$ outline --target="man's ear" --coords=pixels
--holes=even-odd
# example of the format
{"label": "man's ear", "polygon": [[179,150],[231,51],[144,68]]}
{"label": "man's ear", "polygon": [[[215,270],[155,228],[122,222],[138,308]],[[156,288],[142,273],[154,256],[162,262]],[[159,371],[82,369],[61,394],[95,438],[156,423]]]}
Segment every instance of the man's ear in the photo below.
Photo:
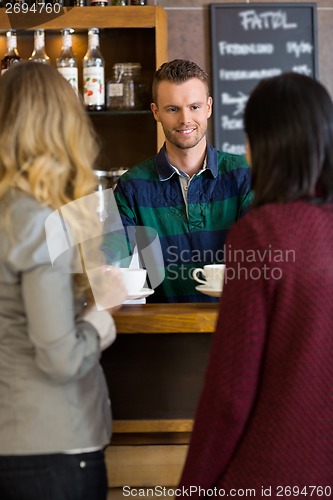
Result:
{"label": "man's ear", "polygon": [[159,114],[158,112],[158,108],[156,104],[152,102],[150,106],[154,117],[157,122],[160,122]]}
{"label": "man's ear", "polygon": [[208,114],[208,118],[210,117],[212,113],[212,109],[213,99],[211,96],[209,96],[207,102],[207,108]]}

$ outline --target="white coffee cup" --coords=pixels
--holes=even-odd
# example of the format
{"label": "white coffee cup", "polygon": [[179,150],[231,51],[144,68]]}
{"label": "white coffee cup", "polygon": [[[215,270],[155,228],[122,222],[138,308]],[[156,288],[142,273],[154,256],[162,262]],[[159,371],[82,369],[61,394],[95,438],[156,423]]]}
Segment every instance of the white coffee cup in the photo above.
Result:
{"label": "white coffee cup", "polygon": [[[225,267],[225,264],[213,264],[211,265],[206,265],[202,268],[198,268],[194,270],[192,276],[197,282],[202,284],[209,288],[220,291],[222,291],[223,287],[223,283]],[[204,280],[197,276],[201,274],[204,276]]]}
{"label": "white coffee cup", "polygon": [[146,278],[147,273],[146,269],[136,268],[120,268],[123,280],[128,293],[130,295],[140,292],[143,288]]}

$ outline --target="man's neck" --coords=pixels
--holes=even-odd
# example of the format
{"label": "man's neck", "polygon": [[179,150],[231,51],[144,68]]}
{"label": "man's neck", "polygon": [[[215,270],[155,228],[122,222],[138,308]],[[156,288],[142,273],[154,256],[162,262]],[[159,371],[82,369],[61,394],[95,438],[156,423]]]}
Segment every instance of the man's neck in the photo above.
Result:
{"label": "man's neck", "polygon": [[206,156],[207,145],[206,140],[201,142],[194,147],[187,149],[181,149],[166,141],[166,150],[169,161],[171,164],[191,177],[201,170]]}

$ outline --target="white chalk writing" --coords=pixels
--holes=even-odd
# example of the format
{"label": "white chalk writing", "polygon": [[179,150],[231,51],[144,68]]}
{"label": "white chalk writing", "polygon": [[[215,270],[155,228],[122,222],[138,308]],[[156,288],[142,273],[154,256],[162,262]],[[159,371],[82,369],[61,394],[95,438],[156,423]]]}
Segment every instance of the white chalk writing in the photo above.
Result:
{"label": "white chalk writing", "polygon": [[294,66],[292,67],[292,71],[298,73],[303,74],[308,76],[312,76],[312,71],[305,63],[304,65]]}
{"label": "white chalk writing", "polygon": [[227,142],[226,142],[224,143],[223,143],[221,148],[222,150],[228,153],[240,155],[245,155],[246,152],[244,144],[231,144]]}
{"label": "white chalk writing", "polygon": [[221,103],[224,105],[236,105],[236,109],[232,115],[236,116],[240,114],[244,111],[245,105],[248,98],[248,96],[243,93],[239,91],[238,92],[238,96],[231,96],[230,94],[226,93],[222,93],[221,96]]}
{"label": "white chalk writing", "polygon": [[294,53],[294,55],[298,58],[303,54],[311,54],[313,50],[313,46],[309,43],[303,41],[299,42],[291,41],[286,43],[286,47],[287,53]]}
{"label": "white chalk writing", "polygon": [[228,116],[224,115],[225,116],[221,116],[221,125],[222,129],[227,130],[242,130],[243,128],[243,120],[241,119],[230,119]]}
{"label": "white chalk writing", "polygon": [[271,11],[260,13],[258,13],[254,10],[247,10],[239,13],[239,15],[241,18],[241,23],[242,27],[246,30],[253,29],[251,30],[260,29],[258,30],[267,29],[294,29],[299,26],[295,23],[288,23],[287,17],[287,13],[280,10],[275,12]]}
{"label": "white chalk writing", "polygon": [[252,79],[258,80],[263,78],[267,78],[279,75],[282,73],[282,70],[277,68],[271,68],[273,69],[245,70],[225,70],[221,69],[219,72],[219,76],[220,80],[254,80]]}
{"label": "white chalk writing", "polygon": [[232,55],[236,56],[247,55],[251,54],[252,55],[258,55],[271,54],[274,52],[274,48],[273,44],[269,43],[262,44],[260,43],[240,44],[242,43],[229,43],[225,41],[221,41],[218,43],[219,51],[220,55]]}

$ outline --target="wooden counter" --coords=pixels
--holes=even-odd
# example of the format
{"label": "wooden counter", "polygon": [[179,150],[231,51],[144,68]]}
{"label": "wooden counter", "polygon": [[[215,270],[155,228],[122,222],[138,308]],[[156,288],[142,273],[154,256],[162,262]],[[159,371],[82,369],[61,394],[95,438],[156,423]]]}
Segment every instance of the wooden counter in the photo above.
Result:
{"label": "wooden counter", "polygon": [[218,304],[190,303],[192,304],[158,304],[126,305],[114,315],[118,334],[115,343],[104,352],[101,360],[108,384],[111,400],[114,420],[112,445],[107,449],[107,467],[110,474],[110,485],[118,487],[126,483],[135,486],[152,484],[167,485],[176,485],[184,462],[199,396],[201,391],[211,343],[211,335],[214,331],[218,313]]}
{"label": "wooden counter", "polygon": [[192,304],[156,304],[126,305],[114,315],[118,335],[115,343],[103,353],[102,362],[110,390],[116,431],[123,432],[140,432],[153,431],[157,432],[190,430],[199,394],[201,389],[211,341],[211,335],[214,330],[218,312],[218,304],[190,303]]}
{"label": "wooden counter", "polygon": [[218,310],[218,304],[214,303],[191,303],[187,304],[159,304],[127,305],[117,312],[114,317],[117,328],[117,332],[121,334],[138,333],[212,333],[215,327]]}

